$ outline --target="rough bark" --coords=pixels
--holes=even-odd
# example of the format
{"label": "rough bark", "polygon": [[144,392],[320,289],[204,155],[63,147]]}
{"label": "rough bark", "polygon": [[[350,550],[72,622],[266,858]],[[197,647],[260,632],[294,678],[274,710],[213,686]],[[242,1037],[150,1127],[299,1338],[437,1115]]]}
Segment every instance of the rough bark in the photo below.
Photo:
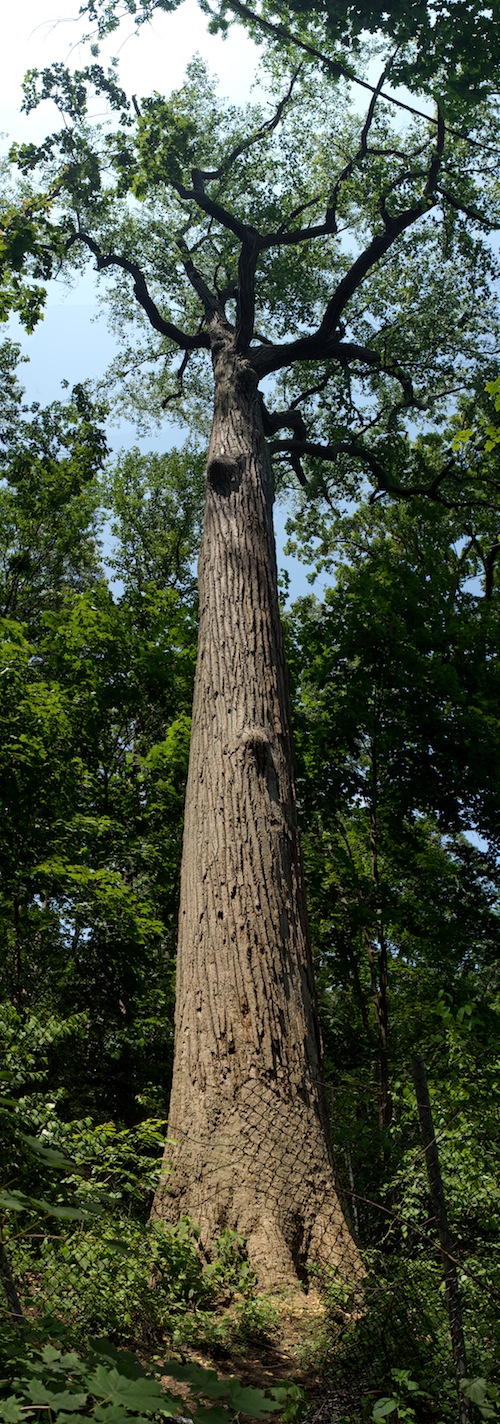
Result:
{"label": "rough bark", "polygon": [[320,1078],[320,1045],[297,828],[286,672],[279,612],[272,514],[273,485],[255,377],[247,360],[226,347],[215,356],[215,407],[207,470],[205,525],[199,566],[200,626],[182,864],[178,954],[174,1069],[164,1175],[153,1206],[153,1217],[174,1221],[188,1213],[199,1225],[203,1244],[208,1252],[223,1226],[242,1232],[261,1283],[268,1288],[296,1284],[313,1262],[339,1266],[344,1275],[358,1274],[359,1261],[337,1197]]}

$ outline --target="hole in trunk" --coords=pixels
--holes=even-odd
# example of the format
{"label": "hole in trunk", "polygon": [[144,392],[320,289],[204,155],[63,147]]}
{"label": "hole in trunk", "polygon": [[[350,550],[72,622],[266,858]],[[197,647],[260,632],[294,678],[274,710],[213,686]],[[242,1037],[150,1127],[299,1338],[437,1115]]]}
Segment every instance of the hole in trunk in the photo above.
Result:
{"label": "hole in trunk", "polygon": [[239,487],[240,479],[238,465],[236,461],[222,455],[210,461],[207,470],[207,478],[214,492],[224,497],[229,496],[232,490]]}

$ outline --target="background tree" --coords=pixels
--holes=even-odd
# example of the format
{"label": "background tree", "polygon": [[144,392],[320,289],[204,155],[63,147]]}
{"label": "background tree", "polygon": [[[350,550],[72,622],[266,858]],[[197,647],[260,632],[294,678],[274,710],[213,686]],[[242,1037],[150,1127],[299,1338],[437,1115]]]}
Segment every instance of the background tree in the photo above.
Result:
{"label": "background tree", "polygon": [[[347,1030],[346,1006],[342,1009],[341,985],[349,986],[349,1010],[355,1015],[350,1052],[372,1062],[374,1043],[378,1043],[380,1124],[387,1127],[392,1119],[391,1078],[398,1079],[406,1059],[428,1033],[427,1025],[441,993],[457,994],[455,1009],[478,991],[471,988],[479,964],[486,983],[497,952],[498,842],[497,672],[492,650],[497,641],[497,591],[485,597],[482,573],[490,510],[476,513],[476,534],[465,538],[462,517],[422,504],[375,509],[323,523],[321,561],[335,566],[336,581],[322,605],[312,598],[303,600],[287,617],[299,761],[298,780],[313,931],[323,982],[333,993],[343,1033]],[[311,536],[318,523],[306,506],[295,522]],[[340,1062],[332,1044],[331,1063]]]}
{"label": "background tree", "polygon": [[[49,1023],[69,1023],[68,1032],[54,1033],[52,1070],[66,1117],[90,1110],[134,1122],[142,1111],[136,1099],[149,1093],[154,1107],[170,1053],[171,957],[174,943],[184,787],[197,626],[191,558],[199,520],[200,470],[196,455],[141,458],[137,451],[115,464],[107,489],[99,477],[106,451],[100,410],[83,391],[45,410],[23,407],[21,391],[11,381],[15,352],[5,353],[12,411],[7,420],[7,389],[2,437],[3,588],[1,714],[2,724],[1,930],[4,985],[17,1014],[37,1022],[43,1038]],[[115,600],[107,584],[96,540],[106,504],[111,505],[116,570],[121,582]],[[139,574],[136,563],[142,543],[148,550],[141,559]],[[186,495],[186,458],[190,467],[189,491]],[[144,1040],[144,1021],[149,1022],[149,1043]]]}

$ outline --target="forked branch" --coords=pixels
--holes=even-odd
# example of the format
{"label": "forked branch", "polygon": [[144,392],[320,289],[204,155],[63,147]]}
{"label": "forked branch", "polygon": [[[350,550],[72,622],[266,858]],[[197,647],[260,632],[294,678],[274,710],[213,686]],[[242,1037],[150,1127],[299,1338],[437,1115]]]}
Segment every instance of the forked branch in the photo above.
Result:
{"label": "forked branch", "polygon": [[217,168],[213,170],[193,169],[192,176],[194,186],[210,181],[220,180],[231,168],[236,161],[253,146],[276,129],[291,98],[298,77],[302,68],[300,63],[293,73],[288,89],[270,119],[264,121],[254,133],[243,140],[234,148]]}

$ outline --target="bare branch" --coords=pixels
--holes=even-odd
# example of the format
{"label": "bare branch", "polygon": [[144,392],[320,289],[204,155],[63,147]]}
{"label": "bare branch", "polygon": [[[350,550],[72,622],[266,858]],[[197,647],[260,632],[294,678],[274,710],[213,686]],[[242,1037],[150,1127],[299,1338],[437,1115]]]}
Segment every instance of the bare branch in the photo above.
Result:
{"label": "bare branch", "polygon": [[[413,206],[392,217],[388,213],[383,201],[384,232],[377,235],[356,260],[349,271],[339,284],[336,291],[327,306],[317,335],[328,338],[332,336],[338,325],[339,318],[348,302],[368,273],[380,260],[402,233],[423,215],[433,205],[445,139],[445,128],[444,121],[439,110],[436,144],[433,158],[429,169],[423,198]],[[404,175],[398,175],[397,183],[404,181]],[[409,174],[408,178],[412,179],[414,175]]]}
{"label": "bare branch", "polygon": [[436,143],[434,157],[431,163],[425,190],[425,196],[428,200],[434,197],[445,144],[445,139],[446,133],[444,119],[441,109],[438,104],[437,109],[437,128]]}
{"label": "bare branch", "polygon": [[[430,482],[406,487],[392,480],[378,457],[358,440],[345,440],[324,444],[299,437],[291,440],[271,440],[269,446],[270,453],[276,455],[287,455],[295,470],[297,461],[307,456],[334,464],[342,454],[351,457],[368,467],[376,480],[376,486],[369,498],[369,503],[374,504],[380,496],[387,495],[397,499],[409,501],[417,497],[426,497],[451,510],[470,507],[471,500],[447,498],[441,493],[441,486],[446,477],[453,476],[453,456],[448,460]],[[497,556],[500,551],[500,542],[496,541],[486,558],[478,548],[484,568],[490,596],[493,585],[494,567]],[[499,507],[486,500],[474,500],[475,505],[493,509]],[[302,484],[307,482],[302,471]]]}
{"label": "bare branch", "polygon": [[186,351],[183,357],[180,365],[176,373],[177,381],[177,389],[171,393],[162,400],[162,409],[166,410],[173,401],[182,397],[183,393],[183,378],[189,362],[190,357],[192,353],[190,351]]}
{"label": "bare branch", "polygon": [[358,442],[346,440],[325,444],[309,440],[295,439],[291,440],[275,440],[270,442],[269,447],[271,454],[287,454],[290,458],[294,455],[301,457],[307,456],[333,463],[343,454],[359,459],[371,469],[379,484],[385,477],[385,473],[377,457]]}
{"label": "bare branch", "polygon": [[477,223],[484,228],[488,233],[498,229],[498,223],[491,222],[485,214],[481,214],[478,210],[461,200],[460,203],[446,188],[439,184],[437,191],[455,211],[462,213],[466,216],[473,222]]}
{"label": "bare branch", "polygon": [[[275,231],[261,235],[259,239],[259,250],[263,251],[273,247],[292,245],[298,245],[302,242],[325,236],[331,236],[335,231],[335,226],[323,220],[322,223],[293,230],[284,230],[280,227]],[[306,206],[312,206],[312,204],[307,204]]]}
{"label": "bare branch", "polygon": [[[303,202],[293,209],[284,221],[280,224],[276,231],[275,237],[278,238],[282,235],[290,231],[289,224],[306,211],[312,207],[319,205],[320,199],[319,195],[316,196]],[[310,235],[310,229],[303,229],[308,231]]]}
{"label": "bare branch", "polygon": [[332,336],[338,325],[338,321],[351,297],[372,268],[376,265],[403,232],[422,216],[430,208],[431,200],[426,197],[412,208],[405,210],[386,224],[383,232],[376,235],[368,246],[355,261],[349,271],[339,284],[336,291],[327,306],[317,334],[327,339]]}
{"label": "bare branch", "polygon": [[315,385],[305,390],[292,400],[290,407],[291,410],[295,410],[303,401],[308,399],[312,396],[322,393],[329,383],[332,378],[332,373],[330,369],[324,375],[322,379]]}
{"label": "bare branch", "polygon": [[410,377],[396,363],[388,362],[374,349],[352,342],[342,341],[338,339],[324,339],[320,331],[309,336],[305,336],[292,342],[258,348],[250,351],[251,362],[259,378],[300,361],[314,360],[316,361],[333,360],[346,367],[350,361],[358,361],[365,366],[386,374],[398,381],[402,388],[406,405],[421,409],[426,408],[415,394]]}
{"label": "bare branch", "polygon": [[336,213],[338,198],[343,184],[352,174],[356,165],[367,155],[367,142],[370,129],[375,113],[376,104],[381,92],[382,86],[387,74],[387,69],[384,69],[371,98],[364,125],[362,131],[359,146],[354,156],[348,161],[334,185],[325,216],[325,221],[330,227],[333,232],[336,227]]}
{"label": "bare branch", "polygon": [[228,230],[232,232],[243,242],[254,233],[254,229],[239,219],[222,205],[209,197],[204,188],[200,170],[193,170],[193,186],[190,190],[181,183],[176,181],[171,182],[173,187],[183,201],[193,201],[209,216],[213,218]]}
{"label": "bare branch", "polygon": [[[375,93],[375,86],[355,75],[349,68],[337,60],[332,60],[316,47],[288,31],[283,24],[273,24],[261,15],[257,15],[241,0],[227,0],[228,8],[246,20],[257,26],[276,40],[292,45],[320,63],[334,78],[343,78],[370,92]],[[381,89],[380,98],[394,106],[420,119],[433,126],[438,124],[438,119],[424,112],[386,92]],[[463,129],[449,128],[450,134],[463,140],[473,147],[499,156],[500,152],[498,148],[473,139]]]}

